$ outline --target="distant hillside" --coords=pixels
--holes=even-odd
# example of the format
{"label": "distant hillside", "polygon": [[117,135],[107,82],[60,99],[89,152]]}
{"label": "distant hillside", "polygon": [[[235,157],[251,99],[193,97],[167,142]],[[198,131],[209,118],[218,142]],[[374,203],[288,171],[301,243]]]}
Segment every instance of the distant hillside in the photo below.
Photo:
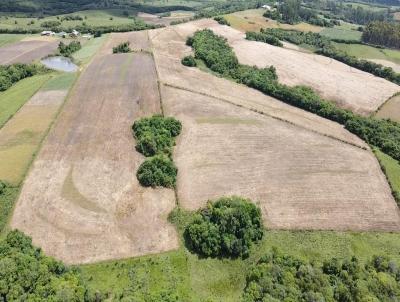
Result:
{"label": "distant hillside", "polygon": [[70,13],[76,11],[88,9],[119,8],[144,11],[144,12],[155,13],[173,10],[191,10],[194,2],[198,2],[199,5],[204,2],[209,3],[208,1],[192,1],[188,3],[192,5],[186,5],[186,1],[174,1],[174,5],[169,5],[167,1],[164,5],[160,5],[158,0],[156,5],[152,5],[154,1],[147,1],[143,4],[145,2],[134,0],[99,0],[95,1],[89,0],[0,0],[0,12],[17,12],[37,14],[50,15],[65,13]]}

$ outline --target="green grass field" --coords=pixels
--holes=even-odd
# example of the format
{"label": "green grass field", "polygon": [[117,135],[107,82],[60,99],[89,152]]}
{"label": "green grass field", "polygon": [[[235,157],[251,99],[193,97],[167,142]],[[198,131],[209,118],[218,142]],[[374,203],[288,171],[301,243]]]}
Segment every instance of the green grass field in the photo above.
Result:
{"label": "green grass field", "polygon": [[0,196],[0,239],[4,229],[8,222],[9,217],[14,205],[14,203],[18,195],[19,191],[19,187],[9,187],[5,189],[5,191]]}
{"label": "green grass field", "polygon": [[353,8],[361,7],[361,8],[373,11],[380,12],[378,11],[383,11],[387,10],[387,7],[380,6],[376,6],[372,4],[361,3],[355,2],[347,2],[344,4],[351,4]]}
{"label": "green grass field", "polygon": [[81,49],[72,55],[73,59],[79,64],[84,64],[88,63],[93,56],[100,48],[107,39],[109,35],[102,35],[101,37],[92,39],[85,43]]}
{"label": "green grass field", "polygon": [[355,56],[359,58],[370,59],[377,59],[386,60],[390,61],[394,63],[400,64],[400,50],[385,49],[381,49],[370,46],[358,44],[350,44],[334,43],[335,47],[343,51],[344,51],[350,55]]}
{"label": "green grass field", "polygon": [[77,75],[77,73],[59,73],[59,74],[48,81],[43,85],[41,89],[42,91],[53,90],[65,90],[70,88],[75,80]]}
{"label": "green grass field", "polygon": [[381,165],[384,167],[385,173],[392,189],[393,190],[400,193],[400,166],[399,162],[382,152],[378,149],[376,149],[374,153],[377,157]]}
{"label": "green grass field", "polygon": [[18,42],[27,36],[28,35],[18,34],[0,34],[0,47],[5,46],[5,45],[13,43]]}
{"label": "green grass field", "polygon": [[[370,260],[373,255],[385,255],[400,263],[400,234],[384,233],[363,233],[320,231],[266,231],[264,238],[261,242],[253,247],[249,259],[201,259],[183,247],[176,251],[150,256],[80,266],[84,279],[92,289],[97,289],[104,293],[108,293],[110,297],[118,296],[131,282],[128,275],[133,273],[140,286],[136,291],[145,296],[151,291],[167,291],[176,287],[181,301],[191,301],[196,302],[213,301],[230,302],[239,301],[245,282],[246,273],[253,263],[273,248],[277,249],[286,254],[303,259],[321,263],[325,260],[335,257],[340,258],[348,258],[355,255],[362,261]],[[181,222],[180,230],[182,230],[183,222]]]}
{"label": "green grass field", "polygon": [[20,107],[32,97],[35,92],[39,90],[42,85],[51,77],[51,74],[46,74],[42,75],[38,75],[28,78],[22,80],[17,83],[6,91],[0,93],[0,128],[18,111]]}
{"label": "green grass field", "polygon": [[361,40],[361,37],[362,33],[356,30],[351,29],[344,27],[335,27],[333,28],[325,28],[319,33],[322,35],[332,39],[357,40]]}

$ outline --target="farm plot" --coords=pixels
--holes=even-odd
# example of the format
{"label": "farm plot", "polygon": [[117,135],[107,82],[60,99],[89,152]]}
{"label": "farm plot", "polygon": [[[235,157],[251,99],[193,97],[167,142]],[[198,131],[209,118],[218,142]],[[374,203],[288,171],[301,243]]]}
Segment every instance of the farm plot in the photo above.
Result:
{"label": "farm plot", "polygon": [[371,152],[330,138],[286,122],[252,112],[220,101],[214,98],[174,88],[166,87],[163,91],[164,111],[170,115],[176,115],[183,123],[183,131],[178,140],[178,144],[174,152],[174,160],[179,168],[178,183],[178,195],[181,205],[185,208],[193,210],[205,205],[206,201],[225,195],[238,195],[247,197],[258,202],[262,210],[264,220],[268,228],[289,229],[375,230],[396,231],[400,229],[399,211],[391,195],[390,189],[376,159]]}
{"label": "farm plot", "polygon": [[108,55],[110,49],[105,49],[95,57],[81,76],[54,127],[47,138],[25,182],[12,219],[11,226],[20,229],[32,237],[35,244],[41,246],[46,253],[69,263],[82,263],[154,253],[176,248],[178,241],[175,230],[167,221],[167,215],[175,206],[174,190],[165,189],[148,189],[139,186],[135,175],[137,168],[143,160],[142,156],[135,151],[131,130],[132,122],[139,117],[160,112],[158,88],[153,60],[150,55],[143,53]]}
{"label": "farm plot", "polygon": [[387,101],[378,111],[376,114],[376,116],[381,118],[390,119],[394,121],[400,122],[400,95],[397,95]]}
{"label": "farm plot", "polygon": [[367,148],[366,144],[357,137],[346,131],[338,124],[327,120],[305,111],[286,104],[271,97],[265,95],[258,91],[212,75],[194,68],[189,68],[185,67],[181,64],[180,59],[191,52],[191,49],[185,45],[186,33],[196,29],[191,23],[187,23],[172,28],[172,27],[149,32],[153,48],[153,52],[159,76],[160,82],[166,85],[200,93],[241,107],[245,107],[250,109],[278,119],[285,120],[304,128],[315,131],[324,135],[359,146],[363,148]]}
{"label": "farm plot", "polygon": [[23,41],[5,46],[0,48],[0,64],[4,65],[8,64],[19,63],[30,63],[34,61],[42,58],[56,51],[59,42],[55,41],[33,40],[28,41]]}
{"label": "farm plot", "polygon": [[354,111],[361,114],[369,114],[373,112],[384,102],[400,90],[399,86],[388,81],[370,74],[350,67],[344,64],[326,57],[313,54],[309,54],[274,46],[264,43],[245,40],[242,33],[227,26],[222,26],[211,20],[203,20],[195,22],[185,30],[185,34],[190,34],[194,27],[201,28],[210,28],[217,34],[221,35],[227,38],[230,44],[234,49],[239,61],[244,64],[262,67],[273,65],[276,69],[280,82],[291,86],[300,85],[306,85],[311,87],[324,97],[333,101],[340,106]]}

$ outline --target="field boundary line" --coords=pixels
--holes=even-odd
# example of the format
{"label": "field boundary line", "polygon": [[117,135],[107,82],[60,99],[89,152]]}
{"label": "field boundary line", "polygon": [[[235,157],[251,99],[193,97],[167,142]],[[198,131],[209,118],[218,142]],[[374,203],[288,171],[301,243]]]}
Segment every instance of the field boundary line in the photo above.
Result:
{"label": "field boundary line", "polygon": [[150,46],[150,56],[151,56],[153,61],[156,74],[157,78],[157,86],[159,98],[161,114],[164,116],[164,110],[163,106],[161,88],[161,84],[159,72],[156,62],[154,58],[154,48],[152,40],[149,35],[149,31],[146,31],[147,36]]}
{"label": "field boundary line", "polygon": [[400,96],[400,91],[395,93],[392,96],[387,99],[372,113],[371,114],[370,116],[374,117],[383,107],[386,104],[391,100],[397,96]]}
{"label": "field boundary line", "polygon": [[210,97],[217,100],[222,101],[240,108],[243,108],[264,116],[268,116],[269,117],[289,124],[294,126],[317,134],[326,137],[330,138],[348,145],[356,147],[363,150],[368,150],[367,147],[360,146],[354,143],[349,142],[334,136],[322,133],[318,131],[311,129],[290,121],[270,114],[262,111],[239,104],[233,102],[223,98],[215,96],[205,93],[194,90],[188,88],[182,87],[167,83],[163,83],[165,86],[180,90],[186,91],[197,94],[205,96]]}

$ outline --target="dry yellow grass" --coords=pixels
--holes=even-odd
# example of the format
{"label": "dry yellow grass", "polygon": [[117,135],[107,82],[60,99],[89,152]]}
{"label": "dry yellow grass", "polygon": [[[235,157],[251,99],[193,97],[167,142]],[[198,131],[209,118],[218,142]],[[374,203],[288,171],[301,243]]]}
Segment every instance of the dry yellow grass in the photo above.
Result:
{"label": "dry yellow grass", "polygon": [[388,118],[394,121],[400,122],[400,95],[396,95],[385,103],[378,111],[376,114],[377,117],[384,118]]}

